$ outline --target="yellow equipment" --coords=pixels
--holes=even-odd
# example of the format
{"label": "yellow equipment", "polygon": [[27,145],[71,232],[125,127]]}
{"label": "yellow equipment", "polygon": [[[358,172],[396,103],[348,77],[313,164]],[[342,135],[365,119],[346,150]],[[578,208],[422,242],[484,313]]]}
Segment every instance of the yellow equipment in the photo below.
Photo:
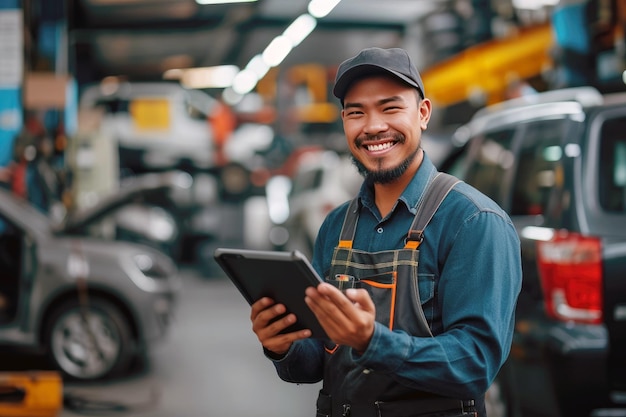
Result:
{"label": "yellow equipment", "polygon": [[63,396],[62,379],[57,372],[49,371],[27,371],[23,372],[8,372],[0,373],[0,416],[5,417],[53,417],[58,416],[63,406]]}
{"label": "yellow equipment", "polygon": [[427,96],[440,106],[449,106],[469,99],[476,94],[484,96],[488,105],[504,99],[503,95],[512,81],[526,79],[539,75],[553,65],[549,51],[554,47],[553,30],[551,24],[543,24],[537,26],[519,29],[511,36],[486,42],[469,48],[449,59],[436,64],[422,72],[422,78],[427,91]]}

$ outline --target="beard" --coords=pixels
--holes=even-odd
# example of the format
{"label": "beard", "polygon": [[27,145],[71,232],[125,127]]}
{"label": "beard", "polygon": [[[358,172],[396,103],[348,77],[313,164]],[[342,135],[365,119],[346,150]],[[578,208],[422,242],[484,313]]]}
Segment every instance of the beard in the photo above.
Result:
{"label": "beard", "polygon": [[388,184],[393,182],[400,178],[409,168],[417,156],[421,146],[417,146],[414,152],[409,155],[408,157],[395,167],[385,169],[371,170],[367,168],[364,164],[352,155],[352,162],[356,167],[359,173],[364,177],[365,181],[368,185],[377,184]]}

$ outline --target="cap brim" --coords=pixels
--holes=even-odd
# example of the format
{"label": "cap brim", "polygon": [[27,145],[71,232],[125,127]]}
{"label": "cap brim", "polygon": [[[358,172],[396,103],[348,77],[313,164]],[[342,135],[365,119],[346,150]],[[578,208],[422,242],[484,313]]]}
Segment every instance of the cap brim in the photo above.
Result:
{"label": "cap brim", "polygon": [[333,90],[333,94],[342,101],[350,85],[357,79],[367,75],[384,74],[390,74],[400,79],[411,86],[417,89],[423,97],[422,88],[414,81],[401,73],[386,68],[382,66],[371,64],[363,64],[351,68],[343,74],[340,77],[336,82]]}

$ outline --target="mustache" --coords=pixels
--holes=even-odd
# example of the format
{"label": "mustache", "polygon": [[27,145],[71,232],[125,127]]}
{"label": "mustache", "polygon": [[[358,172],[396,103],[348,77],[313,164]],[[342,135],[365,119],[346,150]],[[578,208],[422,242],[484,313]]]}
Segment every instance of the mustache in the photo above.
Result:
{"label": "mustache", "polygon": [[355,139],[355,145],[360,147],[366,142],[370,142],[375,141],[379,142],[391,140],[395,142],[402,143],[406,141],[405,136],[399,133],[392,134],[387,134],[381,135],[377,134],[373,135],[364,135],[360,136]]}

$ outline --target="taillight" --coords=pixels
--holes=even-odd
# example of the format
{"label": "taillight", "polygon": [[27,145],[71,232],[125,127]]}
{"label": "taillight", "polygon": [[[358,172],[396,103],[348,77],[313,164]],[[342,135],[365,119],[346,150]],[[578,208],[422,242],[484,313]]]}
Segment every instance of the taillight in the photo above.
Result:
{"label": "taillight", "polygon": [[585,236],[567,231],[558,231],[550,241],[537,241],[537,257],[546,310],[550,317],[563,321],[569,321],[585,323],[602,323],[603,292],[602,287],[602,265],[601,244],[598,238]]}

